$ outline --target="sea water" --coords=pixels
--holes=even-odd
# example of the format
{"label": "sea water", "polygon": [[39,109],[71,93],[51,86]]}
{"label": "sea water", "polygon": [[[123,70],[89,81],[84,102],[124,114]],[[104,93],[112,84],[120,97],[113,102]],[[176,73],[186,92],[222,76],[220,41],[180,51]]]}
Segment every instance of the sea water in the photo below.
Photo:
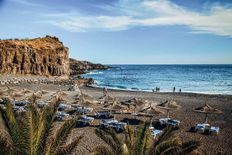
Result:
{"label": "sea water", "polygon": [[182,92],[193,92],[197,93],[218,94],[232,94],[232,65],[109,65],[113,67],[107,70],[93,71],[88,74],[83,75],[84,77],[93,78],[95,82],[94,86],[101,87],[106,87],[115,89],[138,90],[147,91],[151,91],[157,87],[159,87],[161,92],[172,92],[174,86],[177,93],[180,88]]}

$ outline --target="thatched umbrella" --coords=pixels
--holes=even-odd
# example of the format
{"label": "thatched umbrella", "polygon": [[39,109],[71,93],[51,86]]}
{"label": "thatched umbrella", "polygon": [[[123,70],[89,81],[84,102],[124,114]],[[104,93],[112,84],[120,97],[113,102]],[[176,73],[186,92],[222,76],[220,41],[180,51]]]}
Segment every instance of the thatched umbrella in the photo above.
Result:
{"label": "thatched umbrella", "polygon": [[6,92],[9,94],[7,95],[12,95],[12,93],[16,91],[15,89],[11,88],[8,86]]}
{"label": "thatched umbrella", "polygon": [[115,97],[113,97],[108,95],[106,96],[100,97],[99,100],[102,104],[110,105],[114,103],[115,99],[116,101]]}
{"label": "thatched umbrella", "polygon": [[171,100],[167,100],[157,105],[158,108],[165,109],[167,112],[167,116],[169,119],[169,111],[171,110],[175,110],[180,108],[180,104],[179,106],[175,101]]}
{"label": "thatched umbrella", "polygon": [[138,107],[142,106],[146,104],[150,104],[150,102],[146,100],[143,100],[135,98],[134,101],[136,107]]}
{"label": "thatched umbrella", "polygon": [[43,90],[42,91],[42,95],[48,94],[50,92]]}
{"label": "thatched umbrella", "polygon": [[2,97],[6,95],[6,92],[2,90],[0,90],[0,96]]}
{"label": "thatched umbrella", "polygon": [[146,100],[141,100],[136,98],[132,98],[132,99],[125,101],[120,102],[124,105],[128,106],[128,108],[129,108],[133,107],[134,109],[134,114],[136,109],[136,108],[140,108],[141,110],[141,107],[145,107],[146,108],[150,106],[150,103]]}
{"label": "thatched umbrella", "polygon": [[29,90],[24,88],[22,91],[23,94],[25,95],[33,92]]}
{"label": "thatched umbrella", "polygon": [[106,106],[102,109],[113,111],[120,111],[122,114],[122,111],[128,110],[128,107],[125,106],[118,103],[116,99],[115,99],[113,103],[105,105]]}
{"label": "thatched umbrella", "polygon": [[141,107],[140,112],[139,110],[139,115],[151,117],[150,122],[150,126],[151,126],[153,119],[153,117],[157,115],[164,114],[164,112],[156,107],[151,105],[153,104],[151,102],[148,107],[147,104],[145,106]]}
{"label": "thatched umbrella", "polygon": [[99,103],[99,101],[92,99],[90,96],[84,94],[80,95],[77,99],[76,97],[76,101],[73,103],[76,104],[83,106],[88,106],[86,107],[93,106],[97,106]]}
{"label": "thatched umbrella", "polygon": [[219,110],[214,108],[207,104],[205,104],[205,105],[194,109],[195,112],[204,113],[205,113],[205,123],[209,122],[208,121],[208,114],[220,114],[223,112]]}
{"label": "thatched umbrella", "polygon": [[60,94],[58,95],[65,97],[63,96],[68,96],[68,94],[62,91],[58,93]]}
{"label": "thatched umbrella", "polygon": [[14,98],[20,98],[25,97],[23,94],[19,93],[12,93],[11,97],[12,96]]}

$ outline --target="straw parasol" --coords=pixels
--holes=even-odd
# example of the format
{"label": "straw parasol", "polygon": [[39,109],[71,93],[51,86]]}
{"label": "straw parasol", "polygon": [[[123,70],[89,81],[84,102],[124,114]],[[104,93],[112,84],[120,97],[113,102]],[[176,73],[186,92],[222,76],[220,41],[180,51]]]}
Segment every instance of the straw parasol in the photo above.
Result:
{"label": "straw parasol", "polygon": [[68,96],[68,94],[62,91],[58,93],[60,94],[58,95],[65,97],[63,96]]}
{"label": "straw parasol", "polygon": [[148,107],[147,104],[144,106],[142,106],[140,112],[139,110],[139,115],[151,117],[150,122],[150,127],[152,123],[152,121],[154,116],[162,114],[164,114],[164,112],[156,107],[151,105],[153,104],[151,102]]}
{"label": "straw parasol", "polygon": [[148,116],[151,116],[156,115],[163,114],[165,113],[161,110],[155,107],[149,106],[151,107],[147,107],[147,108],[140,111],[139,110],[140,114],[143,114]]}
{"label": "straw parasol", "polygon": [[33,92],[29,90],[24,88],[22,91],[23,94],[25,95]]}
{"label": "straw parasol", "polygon": [[6,94],[6,92],[2,90],[0,90],[0,96],[5,96]]}
{"label": "straw parasol", "polygon": [[136,108],[140,108],[141,110],[141,107],[145,107],[146,108],[150,106],[150,104],[147,100],[143,100],[135,98],[132,98],[132,99],[125,101],[121,102],[122,104],[128,106],[130,109],[133,105],[135,111]]}
{"label": "straw parasol", "polygon": [[113,111],[121,111],[119,112],[123,113],[121,112],[126,110],[127,112],[128,109],[129,108],[121,104],[120,105],[116,99],[113,99],[115,100],[111,103],[108,103],[108,104],[104,106],[106,107],[102,109]]}
{"label": "straw parasol", "polygon": [[20,98],[25,97],[23,94],[19,93],[15,93],[17,92],[11,94],[13,95],[10,95],[14,98]]}
{"label": "straw parasol", "polygon": [[208,121],[208,114],[220,114],[223,112],[219,110],[214,108],[207,104],[205,104],[205,105],[194,109],[195,112],[201,113],[205,113],[205,123],[209,122]]}
{"label": "straw parasol", "polygon": [[43,90],[42,91],[42,95],[48,94],[50,92]]}
{"label": "straw parasol", "polygon": [[180,104],[179,106],[175,101],[171,100],[167,100],[163,102],[162,102],[156,106],[159,108],[164,109],[167,111],[167,116],[169,119],[169,111],[171,110],[175,110],[180,108]]}
{"label": "straw parasol", "polygon": [[7,95],[12,95],[12,93],[16,91],[15,89],[11,88],[8,86],[6,92],[9,94]]}
{"label": "straw parasol", "polygon": [[86,107],[91,106],[95,106],[99,104],[99,101],[92,99],[90,96],[83,94],[79,96],[80,97],[75,99],[77,100],[73,103],[76,103],[83,106],[88,106]]}

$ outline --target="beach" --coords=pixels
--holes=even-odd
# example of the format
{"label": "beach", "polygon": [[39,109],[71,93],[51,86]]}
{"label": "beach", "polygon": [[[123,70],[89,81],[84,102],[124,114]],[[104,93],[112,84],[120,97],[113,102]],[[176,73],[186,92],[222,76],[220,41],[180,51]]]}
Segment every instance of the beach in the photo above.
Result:
{"label": "beach", "polygon": [[[208,153],[206,154],[214,154],[217,152],[221,152],[225,153],[230,154],[232,153],[232,147],[231,149],[232,141],[231,135],[232,129],[232,111],[231,107],[232,103],[232,95],[218,95],[187,93],[174,93],[162,92],[158,93],[135,91],[118,90],[114,90],[108,89],[109,95],[115,97],[119,101],[125,101],[130,99],[135,98],[146,100],[156,103],[166,100],[173,100],[177,102],[181,107],[180,109],[170,112],[170,117],[181,121],[179,129],[175,131],[184,141],[191,140],[200,140],[202,143],[202,149]],[[95,121],[91,126],[85,127],[79,127],[74,129],[72,133],[72,138],[80,135],[84,136],[80,144],[78,144],[75,154],[87,155],[98,145],[105,144],[102,140],[95,135],[94,131],[98,126],[99,120],[95,120]],[[44,100],[48,100],[51,95],[58,91],[62,91],[67,95],[64,97],[68,104],[74,103],[73,97],[77,93],[74,91],[67,91],[70,86],[68,85],[44,84],[22,83],[17,85],[7,85],[16,91],[19,91],[23,89],[31,90],[33,92],[41,91],[42,90],[48,92],[47,95],[44,95]],[[209,123],[214,126],[219,126],[220,130],[219,135],[206,135],[198,133],[194,133],[189,131],[191,127],[195,126],[196,123],[203,123],[205,115],[203,114],[194,112],[193,109],[202,106],[206,103],[213,107],[218,109],[222,111],[223,113],[219,115],[209,115]],[[98,99],[102,94],[102,88],[97,88],[84,86],[79,88],[82,92],[90,96],[95,99]],[[126,114],[118,114],[115,116],[117,120],[122,120],[125,118],[133,118],[133,116]],[[155,121],[159,118],[167,116],[164,113],[163,115],[155,116],[153,121]],[[7,90],[7,86],[0,86],[1,91]],[[148,118],[138,117],[140,119],[146,120]]]}

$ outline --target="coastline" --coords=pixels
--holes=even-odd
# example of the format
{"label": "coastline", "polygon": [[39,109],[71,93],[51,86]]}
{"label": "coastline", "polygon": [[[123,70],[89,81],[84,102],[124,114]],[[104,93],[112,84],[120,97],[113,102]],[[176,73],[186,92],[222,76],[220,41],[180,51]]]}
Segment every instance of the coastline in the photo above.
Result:
{"label": "coastline", "polygon": [[[183,95],[202,95],[217,96],[232,96],[232,94],[220,94],[216,93],[200,92],[193,92],[189,91],[177,92],[166,91],[156,92],[152,92],[152,90],[148,90],[132,89],[123,89],[117,88],[107,87],[108,90],[114,91],[118,91],[133,92],[139,92],[143,93],[141,92],[156,94],[173,94],[178,95],[176,94]],[[92,85],[88,85],[84,87],[86,87],[93,88],[99,90],[99,91],[103,89],[105,87],[103,86]]]}
{"label": "coastline", "polygon": [[189,64],[187,65],[118,65],[122,69],[109,69],[104,71],[94,70],[89,73],[81,75],[86,78],[90,78],[94,79],[94,84],[93,82],[92,87],[99,87],[101,88],[106,87],[110,89],[126,90],[135,91],[141,91],[152,92],[153,89],[160,88],[160,92],[164,92],[167,93],[172,92],[175,86],[176,93],[180,91],[186,93],[208,94],[223,95],[232,95],[231,75],[232,75],[231,69],[232,65],[222,65],[224,64],[219,65],[215,64],[207,65],[193,65]]}

